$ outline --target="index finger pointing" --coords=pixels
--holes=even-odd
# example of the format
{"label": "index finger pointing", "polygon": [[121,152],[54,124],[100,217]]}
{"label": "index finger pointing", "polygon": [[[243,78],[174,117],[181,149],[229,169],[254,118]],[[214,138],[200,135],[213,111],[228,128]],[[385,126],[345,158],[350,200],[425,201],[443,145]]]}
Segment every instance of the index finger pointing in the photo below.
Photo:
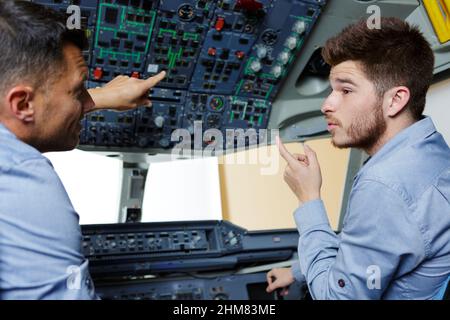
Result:
{"label": "index finger pointing", "polygon": [[153,87],[163,79],[165,78],[166,74],[166,73],[164,70],[156,75],[145,80],[144,82],[148,90],[149,89]]}
{"label": "index finger pointing", "polygon": [[287,164],[292,164],[297,162],[296,160],[292,155],[286,148],[279,137],[277,135],[276,140],[276,142],[281,156],[289,163]]}

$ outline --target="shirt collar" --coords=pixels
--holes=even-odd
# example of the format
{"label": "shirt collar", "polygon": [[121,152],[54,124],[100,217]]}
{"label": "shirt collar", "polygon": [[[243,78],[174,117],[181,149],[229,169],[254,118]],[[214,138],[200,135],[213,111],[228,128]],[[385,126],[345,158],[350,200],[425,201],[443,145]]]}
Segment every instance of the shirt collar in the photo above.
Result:
{"label": "shirt collar", "polygon": [[21,145],[22,150],[30,152],[33,154],[37,154],[42,155],[40,151],[39,151],[34,147],[28,144],[21,140],[11,131],[7,128],[4,124],[0,123],[0,138],[4,138],[5,139],[11,143],[18,145]]}
{"label": "shirt collar", "polygon": [[355,178],[359,176],[366,170],[375,164],[381,161],[388,155],[416,142],[424,139],[437,131],[431,118],[425,116],[424,118],[418,121],[410,126],[406,128],[401,131],[390,140],[377,152],[366,160],[363,166]]}
{"label": "shirt collar", "polygon": [[0,122],[0,133],[1,133],[7,136],[14,138],[16,138],[16,136],[7,128]]}

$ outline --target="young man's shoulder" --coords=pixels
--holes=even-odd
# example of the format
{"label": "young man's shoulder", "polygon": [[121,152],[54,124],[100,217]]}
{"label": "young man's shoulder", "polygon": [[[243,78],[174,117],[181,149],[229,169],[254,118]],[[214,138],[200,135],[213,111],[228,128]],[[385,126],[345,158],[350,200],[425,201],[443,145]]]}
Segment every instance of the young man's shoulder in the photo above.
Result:
{"label": "young man's shoulder", "polygon": [[[418,199],[425,192],[431,188],[435,187],[439,188],[444,186],[442,184],[450,184],[450,150],[440,134],[436,132],[435,136],[403,147],[399,150],[395,150],[363,173],[364,179],[372,180],[376,180],[394,189],[402,190],[412,198]],[[446,187],[450,188],[450,185]]]}

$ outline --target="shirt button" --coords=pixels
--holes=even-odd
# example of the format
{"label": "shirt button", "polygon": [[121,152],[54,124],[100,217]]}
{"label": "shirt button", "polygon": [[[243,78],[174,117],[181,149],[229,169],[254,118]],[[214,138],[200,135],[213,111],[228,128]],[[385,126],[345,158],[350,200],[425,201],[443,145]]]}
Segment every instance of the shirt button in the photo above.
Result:
{"label": "shirt button", "polygon": [[345,281],[343,279],[339,279],[338,282],[339,287],[344,288],[345,286]]}

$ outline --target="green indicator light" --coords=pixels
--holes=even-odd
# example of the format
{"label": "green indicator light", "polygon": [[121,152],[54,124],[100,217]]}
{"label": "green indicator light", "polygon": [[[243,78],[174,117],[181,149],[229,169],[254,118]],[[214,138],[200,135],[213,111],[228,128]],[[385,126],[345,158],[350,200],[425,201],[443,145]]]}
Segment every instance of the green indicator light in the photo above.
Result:
{"label": "green indicator light", "polygon": [[210,102],[210,104],[209,104],[212,110],[216,111],[220,111],[222,110],[224,106],[224,102],[222,98],[220,97],[213,97]]}
{"label": "green indicator light", "polygon": [[263,115],[261,115],[259,116],[258,125],[261,126],[262,125],[263,119]]}

